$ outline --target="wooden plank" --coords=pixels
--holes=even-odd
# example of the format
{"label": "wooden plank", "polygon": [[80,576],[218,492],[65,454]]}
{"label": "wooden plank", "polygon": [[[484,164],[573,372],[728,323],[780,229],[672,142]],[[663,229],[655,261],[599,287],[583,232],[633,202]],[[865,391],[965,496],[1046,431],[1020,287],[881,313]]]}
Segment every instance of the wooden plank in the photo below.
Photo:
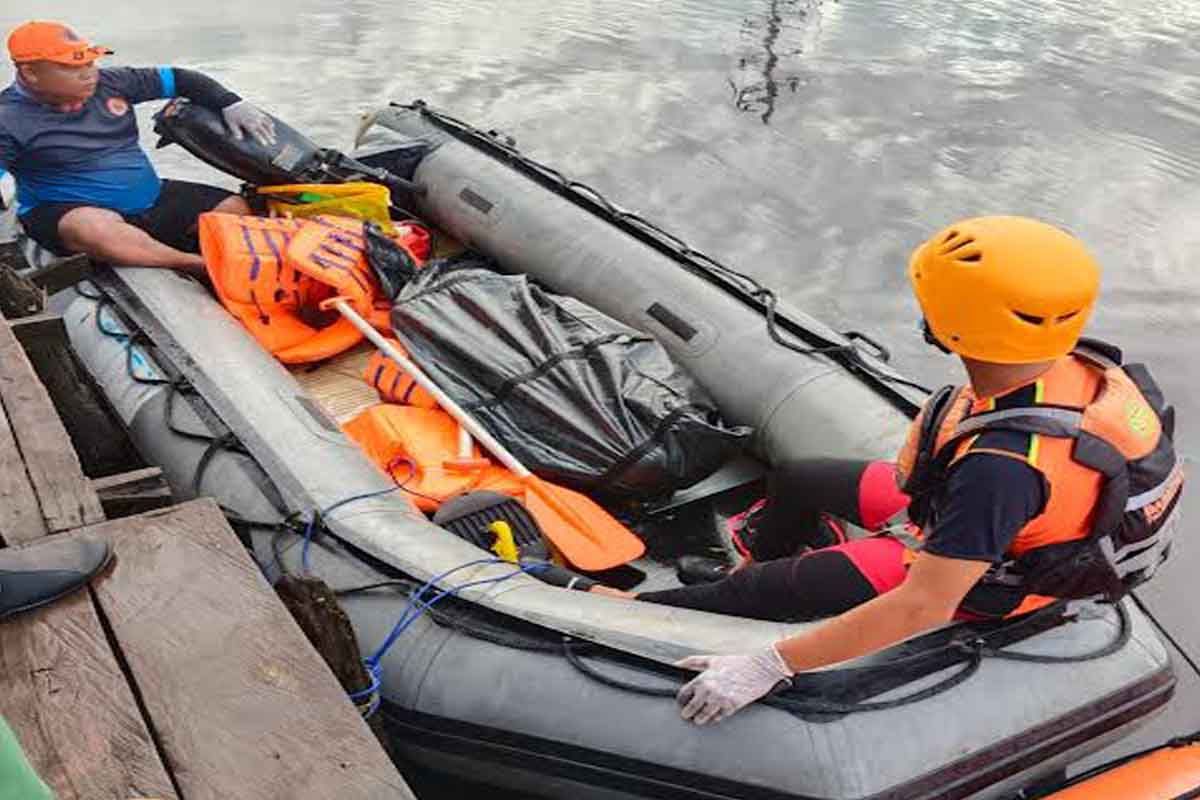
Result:
{"label": "wooden plank", "polygon": [[48,266],[32,271],[26,276],[29,282],[43,289],[48,296],[73,286],[82,280],[91,277],[95,271],[95,263],[86,255],[77,254],[56,261]]}
{"label": "wooden plank", "polygon": [[22,276],[17,270],[27,265],[25,259],[16,243],[0,243],[0,313],[9,318],[16,318],[38,313],[44,308],[46,293],[26,277]]}
{"label": "wooden plank", "polygon": [[92,479],[91,483],[94,490],[102,497],[107,493],[135,488],[145,488],[151,485],[158,485],[163,479],[162,469],[158,467],[146,467],[117,474]]}
{"label": "wooden plank", "polygon": [[6,412],[49,531],[54,533],[101,521],[104,517],[98,497],[85,477],[68,435],[45,388],[38,379],[28,358],[7,322],[0,320],[0,399]]}
{"label": "wooden plank", "polygon": [[130,442],[125,426],[91,375],[81,364],[68,342],[51,328],[45,336],[22,336],[23,320],[10,323],[39,379],[49,394],[79,458],[86,476],[96,476],[122,472],[145,465]]}
{"label": "wooden plank", "polygon": [[48,341],[62,343],[67,342],[67,335],[62,317],[57,314],[42,313],[13,320],[9,320],[9,324],[18,340],[27,350],[34,342]]}
{"label": "wooden plank", "polygon": [[138,514],[172,505],[173,495],[160,468],[148,467],[133,471],[92,479],[91,484],[99,498],[106,517],[112,519]]}
{"label": "wooden plank", "polygon": [[214,800],[237,797],[288,800],[358,800],[413,797],[330,671],[304,637],[229,528],[215,503],[207,499],[90,528],[110,535],[117,553],[113,574],[96,586],[96,595],[151,718],[167,761],[173,765],[180,792],[189,800]]}
{"label": "wooden plank", "polygon": [[47,534],[46,526],[7,417],[0,408],[0,539],[10,545],[27,542]]}
{"label": "wooden plank", "polygon": [[132,797],[177,798],[126,680],[110,648],[89,594],[85,589],[48,607],[5,621],[0,627],[0,713],[7,719],[36,770],[61,800],[125,800]]}

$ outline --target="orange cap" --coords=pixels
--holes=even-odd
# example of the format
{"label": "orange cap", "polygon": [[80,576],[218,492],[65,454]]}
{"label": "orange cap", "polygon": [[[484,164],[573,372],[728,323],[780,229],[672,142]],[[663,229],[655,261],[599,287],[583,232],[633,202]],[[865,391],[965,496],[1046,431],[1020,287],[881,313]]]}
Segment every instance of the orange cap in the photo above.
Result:
{"label": "orange cap", "polygon": [[30,21],[19,26],[10,33],[8,40],[8,48],[12,61],[17,64],[38,61],[47,61],[68,65],[82,65],[91,63],[101,56],[112,54],[112,50],[105,47],[95,46],[79,37],[74,31],[62,23],[43,21]]}

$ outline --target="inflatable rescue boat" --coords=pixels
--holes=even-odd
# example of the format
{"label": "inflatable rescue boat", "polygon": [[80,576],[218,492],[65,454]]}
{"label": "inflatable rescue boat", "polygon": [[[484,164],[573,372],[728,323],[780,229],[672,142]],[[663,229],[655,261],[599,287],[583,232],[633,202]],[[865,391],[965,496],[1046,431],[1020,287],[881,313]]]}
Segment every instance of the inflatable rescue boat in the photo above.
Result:
{"label": "inflatable rescue boat", "polygon": [[[607,798],[792,798],[799,800],[1006,798],[1131,733],[1167,703],[1176,686],[1169,657],[1147,618],[1131,603],[1063,602],[1014,621],[952,625],[874,655],[797,677],[795,686],[711,728],[682,721],[672,695],[686,676],[668,665],[687,654],[751,651],[805,627],[728,617],[559,589],[480,558],[480,549],[429,521],[342,431],[340,424],[379,399],[359,377],[369,352],[358,349],[315,365],[286,367],[264,350],[198,281],[161,270],[113,269],[78,287],[64,314],[73,346],[112,402],[147,461],[162,467],[179,496],[212,495],[237,525],[270,579],[303,566],[338,590],[365,656],[380,655],[379,685],[356,699],[381,717],[398,753],[414,764],[535,795]],[[886,364],[886,351],[861,333],[840,333],[782,302],[750,278],[688,248],[685,242],[515,149],[512,143],[418,104],[383,108],[365,124],[356,161],[405,180],[393,184],[393,202],[478,253],[656,338],[714,399],[727,423],[754,429],[751,451],[759,464],[803,456],[892,457],[923,394]],[[628,569],[641,589],[677,586],[670,556],[723,546],[710,531],[714,511],[729,511],[731,489],[757,473],[744,459],[639,513],[648,553]],[[446,597],[426,610],[409,599],[426,584]],[[277,167],[295,156],[286,139],[262,157]],[[320,509],[323,536],[304,527]]]}

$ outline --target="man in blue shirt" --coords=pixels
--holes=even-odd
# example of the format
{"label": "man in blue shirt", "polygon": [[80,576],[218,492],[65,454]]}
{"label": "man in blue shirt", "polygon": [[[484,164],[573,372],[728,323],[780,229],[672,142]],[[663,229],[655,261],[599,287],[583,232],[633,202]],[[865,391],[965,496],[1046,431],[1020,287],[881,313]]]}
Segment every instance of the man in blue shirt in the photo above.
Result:
{"label": "man in blue shirt", "polygon": [[97,68],[96,59],[112,52],[84,41],[62,23],[34,21],[20,26],[11,33],[7,45],[18,74],[14,83],[0,93],[0,171],[9,170],[16,179],[19,220],[30,237],[57,255],[82,253],[111,264],[182,269],[203,275],[204,267],[196,239],[197,216],[206,211],[250,213],[243,198],[214,186],[160,179],[139,143],[133,104],[180,95],[220,112],[235,137],[250,135],[267,145],[275,141],[272,118],[201,73],[174,67],[140,68]]}

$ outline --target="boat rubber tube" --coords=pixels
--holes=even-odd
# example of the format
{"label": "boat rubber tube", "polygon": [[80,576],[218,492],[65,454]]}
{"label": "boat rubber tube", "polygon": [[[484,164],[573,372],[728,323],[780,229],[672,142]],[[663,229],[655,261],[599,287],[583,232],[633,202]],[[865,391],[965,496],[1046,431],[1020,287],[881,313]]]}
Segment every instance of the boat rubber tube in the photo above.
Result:
{"label": "boat rubber tube", "polygon": [[428,152],[413,170],[413,179],[423,190],[417,210],[426,220],[494,259],[505,269],[529,274],[555,292],[577,298],[629,326],[654,335],[718,403],[728,423],[755,428],[754,451],[773,464],[787,458],[826,456],[894,457],[907,426],[907,418],[895,402],[832,359],[822,354],[801,354],[772,340],[760,310],[566,197],[549,190],[481,148],[452,137],[419,110],[393,106],[376,114],[374,139],[386,141],[388,129],[397,149],[411,152],[414,142],[424,142]]}

